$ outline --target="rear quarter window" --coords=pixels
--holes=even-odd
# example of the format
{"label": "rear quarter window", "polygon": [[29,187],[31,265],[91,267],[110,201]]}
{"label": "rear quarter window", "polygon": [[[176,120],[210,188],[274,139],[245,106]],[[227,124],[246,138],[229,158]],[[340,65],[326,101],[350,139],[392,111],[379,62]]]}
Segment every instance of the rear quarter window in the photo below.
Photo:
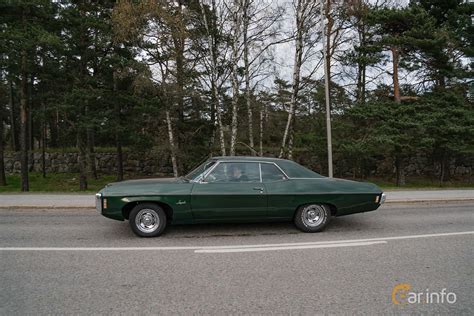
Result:
{"label": "rear quarter window", "polygon": [[263,182],[269,182],[280,181],[286,179],[286,178],[282,172],[273,164],[263,163],[261,163],[261,167],[262,179]]}
{"label": "rear quarter window", "polygon": [[278,161],[277,163],[280,168],[291,178],[322,178],[324,177],[315,172],[296,163],[291,161]]}

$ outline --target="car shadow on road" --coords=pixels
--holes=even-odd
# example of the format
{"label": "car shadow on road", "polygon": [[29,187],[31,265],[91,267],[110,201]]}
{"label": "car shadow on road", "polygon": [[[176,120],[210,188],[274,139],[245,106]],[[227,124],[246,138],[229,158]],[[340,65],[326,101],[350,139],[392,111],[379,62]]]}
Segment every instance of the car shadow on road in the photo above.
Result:
{"label": "car shadow on road", "polygon": [[[307,234],[298,230],[292,222],[262,222],[260,223],[222,223],[204,224],[182,225],[175,225],[167,227],[164,233],[160,238],[163,239],[171,239],[222,238],[262,236]],[[366,230],[371,224],[369,218],[364,216],[349,216],[345,217],[339,217],[333,218],[325,230],[325,232],[356,232]],[[119,234],[123,237],[128,236],[133,236],[127,221],[113,228],[113,234]]]}

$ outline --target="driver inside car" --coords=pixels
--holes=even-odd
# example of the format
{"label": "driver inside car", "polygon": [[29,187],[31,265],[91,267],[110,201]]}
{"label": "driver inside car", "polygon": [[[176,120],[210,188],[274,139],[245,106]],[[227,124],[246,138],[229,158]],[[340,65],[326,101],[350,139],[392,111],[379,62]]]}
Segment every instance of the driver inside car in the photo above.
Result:
{"label": "driver inside car", "polygon": [[230,181],[235,182],[243,182],[248,181],[248,177],[242,173],[242,171],[239,167],[234,165],[233,167],[232,165],[231,172]]}

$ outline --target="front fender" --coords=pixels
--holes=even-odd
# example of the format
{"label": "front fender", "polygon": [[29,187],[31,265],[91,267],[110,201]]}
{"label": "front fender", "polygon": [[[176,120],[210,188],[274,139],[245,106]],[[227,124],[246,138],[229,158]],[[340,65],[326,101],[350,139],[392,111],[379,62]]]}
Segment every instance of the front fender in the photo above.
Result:
{"label": "front fender", "polygon": [[125,220],[123,209],[132,204],[148,202],[167,205],[171,209],[172,213],[173,223],[181,223],[192,222],[192,214],[190,204],[190,194],[186,195],[150,195],[128,196],[119,197],[117,196],[109,196],[104,197],[107,201],[107,208],[102,209],[102,215],[111,218],[119,220]]}

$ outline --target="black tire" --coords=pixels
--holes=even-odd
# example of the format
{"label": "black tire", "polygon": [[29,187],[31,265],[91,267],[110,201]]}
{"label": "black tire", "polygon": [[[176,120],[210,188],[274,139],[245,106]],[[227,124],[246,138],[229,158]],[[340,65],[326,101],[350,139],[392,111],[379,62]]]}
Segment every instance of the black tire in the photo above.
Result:
{"label": "black tire", "polygon": [[331,217],[331,212],[329,206],[322,204],[307,204],[299,207],[295,214],[294,222],[297,228],[304,232],[314,233],[322,231],[327,226],[330,221]]}
{"label": "black tire", "polygon": [[167,219],[166,214],[163,209],[159,206],[155,204],[151,203],[143,203],[135,206],[130,213],[129,218],[129,223],[132,230],[137,236],[144,237],[156,237],[162,234],[166,227],[167,223]]}

